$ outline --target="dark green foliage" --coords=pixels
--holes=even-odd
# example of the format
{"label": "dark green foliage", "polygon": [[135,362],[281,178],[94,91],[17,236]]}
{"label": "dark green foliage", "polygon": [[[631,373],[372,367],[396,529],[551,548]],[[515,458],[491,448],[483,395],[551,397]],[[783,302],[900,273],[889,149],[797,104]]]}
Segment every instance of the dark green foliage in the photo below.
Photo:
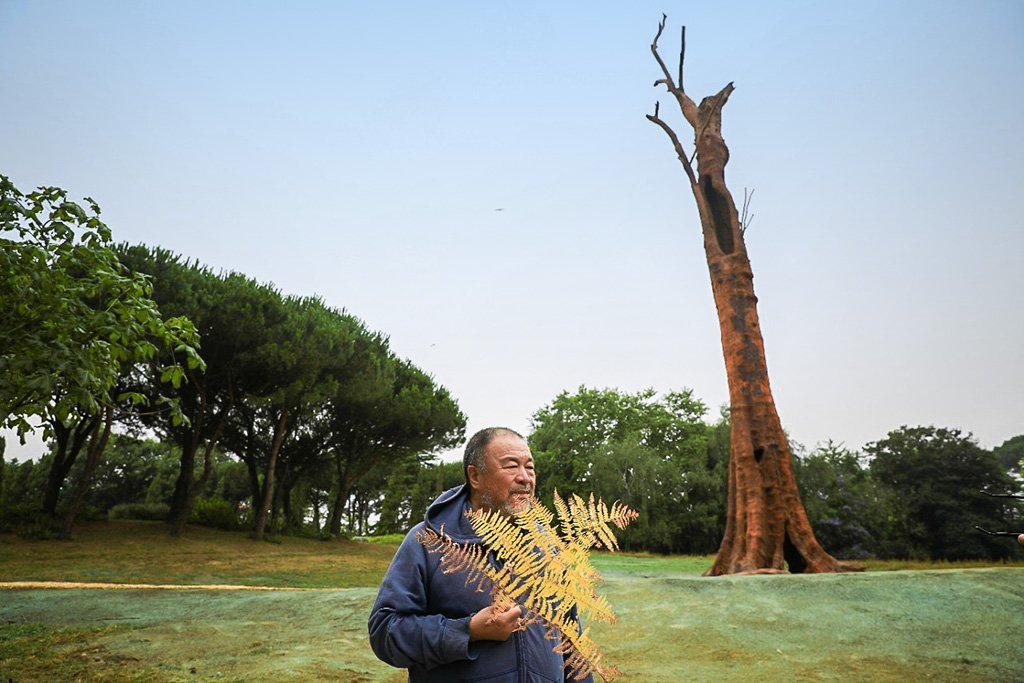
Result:
{"label": "dark green foliage", "polygon": [[600,390],[581,387],[575,394],[563,393],[533,415],[533,431],[529,438],[539,474],[538,496],[548,505],[556,488],[564,495],[572,492],[593,493],[607,501],[619,500],[639,513],[638,521],[620,535],[622,548],[681,553],[713,553],[724,529],[725,479],[728,448],[727,426],[710,426],[703,421],[707,408],[687,390],[657,397],[652,389],[630,394],[611,389]]}
{"label": "dark green foliage", "polygon": [[242,520],[239,514],[237,506],[227,501],[220,499],[198,499],[193,509],[188,521],[192,524],[231,531],[242,529]]}
{"label": "dark green foliage", "polygon": [[68,199],[65,190],[48,186],[23,195],[5,176],[0,176],[0,427],[10,427],[22,432],[41,426],[49,436],[52,422],[65,422],[76,412],[97,415],[102,406],[126,400],[135,405],[146,398],[132,392],[114,393],[120,377],[128,364],[147,361],[163,348],[170,352],[170,360],[160,368],[161,380],[177,385],[183,381],[186,368],[201,369],[202,362],[195,350],[197,339],[193,325],[185,317],[164,318],[150,296],[151,288],[145,277],[124,267],[113,253],[110,230],[99,218],[100,209],[93,200],[85,198],[86,208]]}
{"label": "dark green foliage", "polygon": [[[172,447],[154,440],[143,440],[128,436],[114,434],[108,444],[104,459],[99,463],[93,476],[93,483],[85,502],[105,512],[119,503],[146,503],[148,490],[162,462],[175,456]],[[74,482],[80,475],[81,463],[76,463],[68,476]]]}
{"label": "dark green foliage", "polygon": [[993,454],[997,459],[1002,467],[1009,472],[1020,473],[1022,465],[1024,462],[1024,434],[1020,434],[1005,441],[993,450]]}
{"label": "dark green foliage", "polygon": [[889,433],[885,439],[868,444],[864,451],[870,459],[870,472],[875,481],[891,493],[885,508],[888,516],[886,534],[880,543],[880,555],[899,558],[958,559],[1004,559],[1020,551],[1005,539],[989,537],[976,531],[975,526],[997,531],[1020,524],[1019,506],[1009,500],[986,496],[981,491],[1012,492],[1019,490],[1019,484],[1009,477],[993,454],[979,447],[970,435],[963,436],[959,430],[930,427],[904,427]]}
{"label": "dark green foliage", "polygon": [[42,460],[38,462],[27,460],[21,462],[0,460],[3,475],[0,484],[0,531],[12,532],[21,530],[29,526],[38,524],[40,516],[40,502],[47,478],[47,469]]}
{"label": "dark green foliage", "polygon": [[[444,463],[422,463],[414,459],[391,471],[373,497],[379,501],[379,519],[373,530],[374,535],[403,533],[422,520],[429,504],[444,491],[464,483],[464,475],[461,461]],[[368,477],[367,483],[372,486],[374,480]]]}
{"label": "dark green foliage", "polygon": [[170,508],[166,503],[121,503],[110,508],[107,514],[109,520],[121,520],[125,519],[151,521],[166,521]]}
{"label": "dark green foliage", "polygon": [[[390,467],[460,441],[465,419],[446,390],[412,364],[394,357],[384,335],[368,330],[360,320],[313,297],[284,297],[275,289],[236,274],[219,275],[164,250],[122,246],[119,254],[127,264],[154,277],[154,295],[164,308],[192,315],[203,338],[203,352],[208,361],[207,372],[179,390],[178,399],[191,420],[187,425],[173,425],[158,417],[142,422],[179,447],[180,461],[169,502],[178,521],[198,495],[249,501],[257,537],[265,530],[299,532],[310,522],[319,533],[322,506],[330,507],[328,529],[337,536],[343,518],[365,525],[372,503],[359,488],[360,481],[376,469],[385,478]],[[161,469],[149,492],[150,499],[168,499],[167,474]],[[215,458],[207,463],[206,450],[228,452],[242,461],[227,471]]]}
{"label": "dark green foliage", "polygon": [[820,543],[830,554],[839,559],[866,559],[874,556],[877,549],[877,540],[884,527],[884,507],[882,502],[888,492],[879,490],[871,478],[868,470],[862,467],[858,454],[829,441],[809,454],[793,458],[793,467],[808,518]]}

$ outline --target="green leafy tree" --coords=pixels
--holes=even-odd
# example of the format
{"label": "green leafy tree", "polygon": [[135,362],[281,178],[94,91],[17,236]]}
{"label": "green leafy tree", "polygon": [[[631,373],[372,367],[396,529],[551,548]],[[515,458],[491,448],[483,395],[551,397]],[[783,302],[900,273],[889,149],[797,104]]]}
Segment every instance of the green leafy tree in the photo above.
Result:
{"label": "green leafy tree", "polygon": [[265,395],[264,404],[272,429],[270,448],[264,470],[261,495],[256,509],[254,535],[257,540],[263,537],[272,506],[278,460],[283,445],[304,411],[319,411],[322,403],[342,388],[357,395],[364,386],[372,386],[373,382],[359,372],[374,364],[365,356],[368,346],[358,343],[370,335],[357,319],[326,307],[318,298],[288,299],[289,322],[273,331],[279,336],[264,354],[268,391]]}
{"label": "green leafy tree", "polygon": [[[208,366],[203,374],[189,372],[189,382],[176,387],[175,396],[188,420],[177,421],[160,414],[143,415],[141,423],[178,447],[180,464],[170,500],[172,533],[181,534],[199,495],[206,489],[214,470],[216,453],[233,412],[244,397],[269,392],[263,359],[276,342],[276,331],[288,321],[284,302],[279,292],[237,273],[216,274],[206,267],[161,248],[121,245],[118,249],[119,258],[132,269],[149,274],[154,282],[153,294],[161,309],[193,320],[203,339],[203,354]],[[145,391],[158,391],[160,387],[151,385]]]}
{"label": "green leafy tree", "polygon": [[1015,505],[1008,500],[986,496],[981,491],[1015,492],[1019,486],[1008,476],[992,453],[981,448],[970,435],[965,436],[957,429],[904,426],[889,433],[886,438],[865,446],[865,453],[870,459],[870,473],[877,483],[891,491],[893,504],[888,525],[889,537],[883,541],[883,553],[887,556],[952,560],[963,559],[1001,559],[1010,557],[1012,550],[1009,544],[975,531],[975,526],[991,529],[1002,529],[1013,520]]}
{"label": "green leafy tree", "polygon": [[893,504],[884,491],[880,491],[856,452],[829,441],[808,454],[794,458],[794,470],[807,514],[816,536],[827,551],[838,559],[866,559],[877,554],[878,539],[885,535],[884,524],[885,512]]}
{"label": "green leafy tree", "polygon": [[[150,485],[156,476],[162,461],[173,456],[173,446],[151,439],[143,439],[116,433],[111,435],[104,457],[97,466],[93,478],[93,484],[84,502],[102,513],[119,504],[145,503]],[[72,470],[70,476],[73,481],[80,477],[79,471],[83,465],[80,461]]]}
{"label": "green leafy tree", "polygon": [[[622,534],[623,547],[668,552],[709,552],[721,536],[728,448],[728,427],[714,428],[703,422],[707,407],[687,390],[658,397],[652,389],[630,394],[611,389],[591,389],[582,387],[573,394],[564,392],[534,414],[529,442],[539,470],[538,493],[542,500],[551,500],[555,489],[566,492],[592,491],[606,500],[619,499],[639,513],[638,523]],[[723,451],[720,438],[723,428],[726,439]]]}
{"label": "green leafy tree", "polygon": [[1006,471],[1017,473],[1021,472],[1022,463],[1024,463],[1024,433],[1008,439],[992,451],[994,455]]}
{"label": "green leafy tree", "polygon": [[[151,398],[120,385],[138,364],[145,364],[166,348],[167,360],[159,369],[160,380],[179,387],[188,370],[201,370],[204,365],[197,351],[199,335],[187,317],[163,318],[151,296],[151,285],[144,275],[130,271],[119,262],[112,248],[110,229],[99,219],[100,209],[92,199],[85,198],[85,207],[68,199],[65,190],[48,186],[24,195],[5,177],[0,175],[0,427],[15,429],[19,434],[38,429],[49,439],[63,427],[86,436],[80,447],[64,454],[74,460],[83,449],[87,459],[65,514],[62,535],[68,535],[110,434],[118,404],[137,407],[148,403],[154,409],[164,406],[179,420],[185,419],[172,401],[161,395]],[[69,461],[53,462],[63,473],[70,469]],[[51,481],[63,482],[63,477],[52,476]]]}
{"label": "green leafy tree", "polygon": [[14,531],[34,523],[38,517],[38,503],[44,490],[49,467],[45,455],[37,461],[29,460],[0,462],[0,466],[3,470],[2,481],[0,485],[0,531]]}
{"label": "green leafy tree", "polygon": [[336,476],[334,494],[329,517],[330,533],[340,535],[344,507],[359,482],[376,468],[383,475],[382,467],[398,467],[410,457],[422,457],[460,444],[464,436],[465,418],[456,402],[445,388],[436,384],[432,378],[409,362],[389,357],[391,384],[384,393],[368,400],[364,397],[337,395],[332,399],[329,411],[332,439],[330,444]]}

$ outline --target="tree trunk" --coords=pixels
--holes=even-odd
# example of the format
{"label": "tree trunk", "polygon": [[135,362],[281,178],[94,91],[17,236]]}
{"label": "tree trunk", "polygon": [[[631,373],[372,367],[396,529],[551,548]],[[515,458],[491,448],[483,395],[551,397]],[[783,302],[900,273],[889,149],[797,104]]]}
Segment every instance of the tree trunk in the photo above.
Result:
{"label": "tree trunk", "polygon": [[172,495],[168,520],[176,520],[180,511],[185,505],[189,492],[192,488],[194,480],[195,458],[199,445],[197,435],[194,431],[190,430],[183,434],[180,443],[181,451],[179,472]]}
{"label": "tree trunk", "polygon": [[55,420],[52,424],[55,436],[56,447],[50,469],[48,473],[42,508],[43,512],[48,516],[55,517],[60,495],[67,477],[83,446],[97,422],[97,418],[93,416],[81,419],[69,428],[61,422]]}
{"label": "tree trunk", "polygon": [[5,500],[4,493],[4,488],[5,458],[6,441],[4,436],[0,435],[0,510],[4,507]]}
{"label": "tree trunk", "polygon": [[337,537],[341,535],[341,519],[343,510],[349,496],[350,488],[348,484],[346,474],[347,468],[343,468],[341,462],[341,456],[335,453],[336,485],[334,492],[333,500],[329,507],[329,513],[328,524],[329,532],[332,536]]}
{"label": "tree trunk", "polygon": [[65,539],[70,538],[74,521],[81,507],[88,492],[92,477],[109,439],[113,418],[113,406],[108,405],[104,407],[103,419],[95,421],[87,452],[87,459],[73,496],[64,515],[60,538]]}
{"label": "tree trunk", "polygon": [[340,536],[342,532],[342,521],[347,512],[351,502],[351,486],[347,480],[340,482],[336,492],[333,505],[330,514],[330,533],[336,537]]}
{"label": "tree trunk", "polygon": [[[190,482],[177,510],[173,511],[171,519],[172,526],[171,535],[178,536],[183,532],[199,495],[205,488],[212,473],[213,451],[219,443],[220,438],[227,421],[227,408],[219,417],[214,433],[207,442],[205,448],[203,470],[199,479]],[[194,455],[192,460],[194,464]]]}
{"label": "tree trunk", "polygon": [[821,548],[810,527],[792,470],[790,450],[772,396],[754,292],[752,272],[744,240],[744,231],[732,196],[725,183],[725,168],[730,155],[721,133],[722,109],[734,88],[732,82],[714,96],[704,98],[698,107],[683,91],[681,49],[678,86],[657,51],[657,41],[664,27],[663,19],[651,48],[664,76],[655,85],[664,84],[677,101],[684,116],[695,132],[697,174],[673,130],[659,118],[659,106],[649,118],[668,134],[687,175],[698,208],[714,298],[719,321],[730,396],[730,425],[731,431],[726,529],[716,559],[706,575],[782,572],[833,572],[853,569],[838,562]]}
{"label": "tree trunk", "polygon": [[264,480],[264,488],[261,505],[257,511],[256,522],[253,536],[255,540],[263,540],[269,511],[273,501],[275,469],[278,455],[285,436],[288,414],[288,407],[282,407],[276,428]]}

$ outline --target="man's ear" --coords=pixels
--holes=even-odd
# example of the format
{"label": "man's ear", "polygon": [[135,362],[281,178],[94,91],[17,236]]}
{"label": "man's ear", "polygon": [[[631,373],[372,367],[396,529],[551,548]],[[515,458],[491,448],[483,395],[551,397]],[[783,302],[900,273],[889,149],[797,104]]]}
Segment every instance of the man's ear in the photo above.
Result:
{"label": "man's ear", "polygon": [[475,490],[479,488],[480,470],[474,465],[471,464],[467,466],[467,478],[471,488]]}

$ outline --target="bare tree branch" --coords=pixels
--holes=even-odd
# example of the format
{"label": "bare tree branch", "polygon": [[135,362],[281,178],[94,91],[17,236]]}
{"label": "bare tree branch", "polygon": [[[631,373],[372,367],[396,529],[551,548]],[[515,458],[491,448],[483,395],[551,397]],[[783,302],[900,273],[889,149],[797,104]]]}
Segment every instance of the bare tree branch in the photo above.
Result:
{"label": "bare tree branch", "polygon": [[646,118],[663,129],[670,139],[676,151],[678,158],[682,164],[687,175],[692,185],[696,185],[697,181],[690,161],[687,156],[679,139],[673,129],[658,116],[660,103],[656,103],[655,111],[655,115],[646,115]]}
{"label": "bare tree branch", "polygon": [[683,77],[683,68],[685,52],[685,38],[686,28],[684,24],[681,28],[681,43],[678,70],[678,77],[677,82],[679,88],[684,90]]}
{"label": "bare tree branch", "polygon": [[667,89],[677,100],[683,115],[692,126],[697,127],[697,105],[686,94],[682,88],[682,68],[685,44],[681,50],[679,70],[680,84],[675,83],[673,78],[658,50],[658,42],[666,25],[667,17],[664,13],[662,19],[659,23],[658,30],[651,45],[651,51],[665,77],[655,81],[654,86],[665,85]]}
{"label": "bare tree branch", "polygon": [[749,212],[749,210],[754,190],[752,189],[748,193],[747,188],[744,188],[744,198],[742,212],[740,222],[740,229],[741,235],[745,235],[747,229],[753,220],[754,214]]}
{"label": "bare tree branch", "polygon": [[662,20],[659,23],[657,32],[650,47],[653,54],[663,73],[665,78],[655,82],[655,86],[664,83],[671,92],[677,89],[671,75],[660,55],[658,52],[658,41],[665,27],[667,19],[667,15],[663,14]]}

